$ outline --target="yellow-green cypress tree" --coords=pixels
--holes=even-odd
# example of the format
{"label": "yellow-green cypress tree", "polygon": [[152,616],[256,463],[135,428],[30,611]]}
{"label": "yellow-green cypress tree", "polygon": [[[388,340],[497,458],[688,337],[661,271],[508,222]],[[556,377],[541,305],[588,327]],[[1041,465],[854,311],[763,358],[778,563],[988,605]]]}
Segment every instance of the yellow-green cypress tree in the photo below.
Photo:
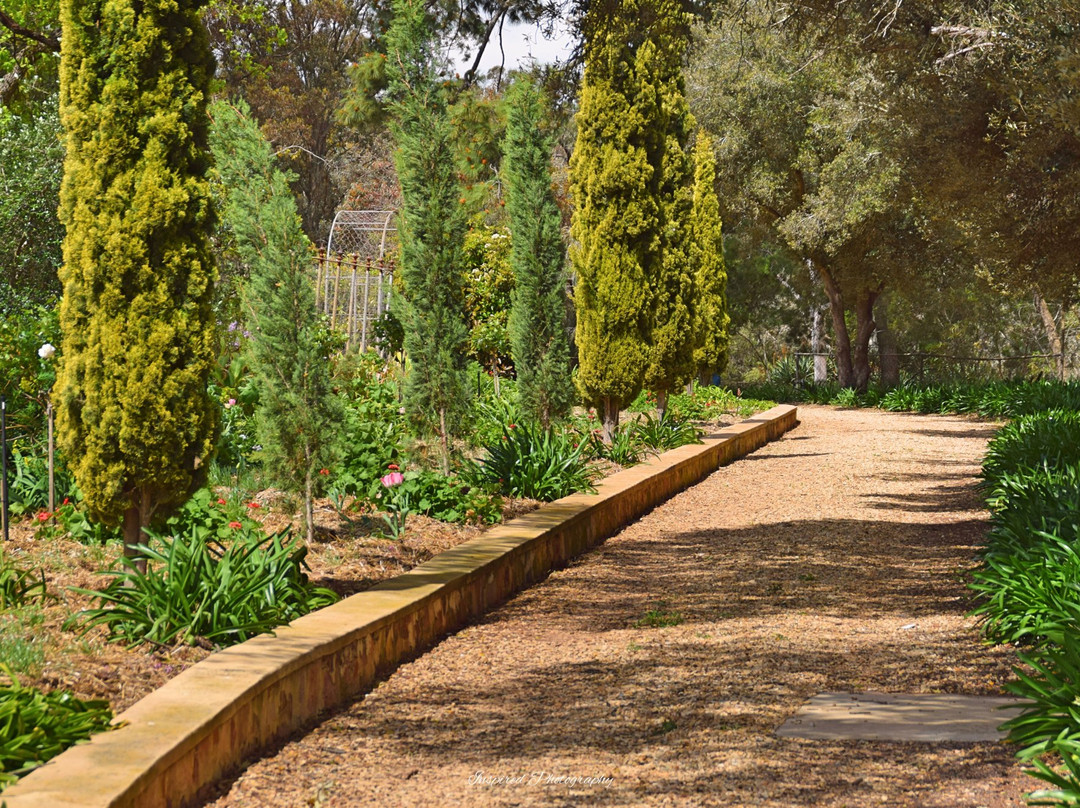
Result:
{"label": "yellow-green cypress tree", "polygon": [[660,260],[647,268],[651,302],[647,309],[646,336],[649,352],[643,385],[655,394],[659,413],[663,417],[669,393],[690,381],[694,374],[694,339],[692,321],[695,296],[693,271],[689,260],[692,206],[692,171],[688,142],[695,123],[688,106],[682,69],[689,40],[691,17],[676,0],[651,0],[647,46],[639,53],[638,70],[642,87],[650,87],[657,96],[657,116],[652,123],[663,136],[658,163],[657,194],[662,220]]}
{"label": "yellow-green cypress tree", "polygon": [[214,65],[198,11],[206,0],[62,0],[61,117],[65,131],[66,156],[59,214],[66,229],[60,315],[64,348],[55,389],[59,440],[94,516],[109,524],[123,523],[128,555],[146,526],[183,502],[203,483],[217,428],[217,412],[205,389],[214,362],[211,299],[215,273],[208,241],[214,222],[209,193],[206,100]]}
{"label": "yellow-green cypress tree", "polygon": [[718,199],[715,188],[715,157],[711,140],[705,132],[699,131],[693,152],[694,174],[692,224],[689,256],[696,290],[695,305],[693,311],[694,363],[699,380],[704,384],[709,383],[714,373],[722,373],[727,366],[730,322],[726,299],[727,276],[723,253],[723,243]]}
{"label": "yellow-green cypress tree", "polygon": [[654,124],[659,114],[659,97],[652,86],[641,86],[639,66],[652,56],[650,46],[642,47],[638,29],[640,5],[636,0],[626,0],[615,15],[596,5],[586,19],[585,68],[577,117],[577,140],[569,168],[573,203],[571,259],[575,277],[576,338],[579,356],[578,388],[585,402],[600,409],[605,435],[609,440],[618,422],[619,409],[639,393],[648,359],[647,311],[650,304],[649,275],[662,258],[662,214],[658,194],[659,164],[665,135]]}

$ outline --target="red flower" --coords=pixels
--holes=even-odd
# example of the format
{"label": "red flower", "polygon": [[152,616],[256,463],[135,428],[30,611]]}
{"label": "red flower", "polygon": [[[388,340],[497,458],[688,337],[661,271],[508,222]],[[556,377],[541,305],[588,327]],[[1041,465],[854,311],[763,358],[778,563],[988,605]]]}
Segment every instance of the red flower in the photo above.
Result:
{"label": "red flower", "polygon": [[252,501],[254,502],[249,502],[247,506],[250,509],[258,509],[262,507],[260,503],[256,502]]}
{"label": "red flower", "polygon": [[238,529],[242,527],[242,524],[238,521],[232,521],[229,523],[229,527],[234,529]]}
{"label": "red flower", "polygon": [[327,476],[330,474],[329,469],[325,468],[321,468],[319,472],[320,475]]}
{"label": "red flower", "polygon": [[39,522],[45,522],[49,520],[52,516],[51,512],[45,511],[41,511],[35,516]]}
{"label": "red flower", "polygon": [[508,425],[510,429],[514,429],[516,428],[516,424],[512,423]]}
{"label": "red flower", "polygon": [[396,471],[400,470],[398,465],[394,463],[390,463],[389,465],[388,463],[388,470],[392,471]]}
{"label": "red flower", "polygon": [[66,505],[70,504],[70,499],[68,498],[64,498],[62,505]]}
{"label": "red flower", "polygon": [[226,504],[226,500],[222,498],[217,499],[217,504],[221,505],[225,505]]}

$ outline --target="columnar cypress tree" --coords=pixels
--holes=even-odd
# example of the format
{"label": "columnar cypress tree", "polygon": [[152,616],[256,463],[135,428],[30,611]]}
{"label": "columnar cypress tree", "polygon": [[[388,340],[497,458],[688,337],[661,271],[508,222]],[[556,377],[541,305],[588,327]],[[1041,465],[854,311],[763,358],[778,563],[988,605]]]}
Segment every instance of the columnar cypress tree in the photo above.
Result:
{"label": "columnar cypress tree", "polygon": [[215,407],[205,389],[214,360],[211,297],[215,274],[208,240],[214,223],[206,174],[208,167],[206,100],[214,65],[198,10],[205,0],[62,0],[61,118],[65,128],[66,157],[59,216],[66,227],[60,316],[64,349],[55,390],[59,440],[93,515],[107,523],[123,523],[128,555],[151,520],[184,501],[203,483],[217,428]]}
{"label": "columnar cypress tree", "polygon": [[561,232],[561,217],[551,184],[550,161],[552,138],[542,130],[545,110],[541,93],[531,81],[523,78],[514,83],[507,95],[507,126],[501,175],[506,189],[506,208],[511,227],[511,264],[516,278],[509,323],[511,350],[519,384],[519,392],[524,409],[547,428],[553,418],[567,414],[573,402],[569,347],[566,329],[565,252]]}
{"label": "columnar cypress tree", "polygon": [[689,39],[690,17],[675,0],[654,0],[647,44],[653,55],[646,61],[644,47],[639,60],[641,84],[657,94],[657,118],[651,123],[663,134],[656,181],[662,220],[662,253],[660,261],[648,268],[651,303],[647,310],[647,337],[649,357],[644,379],[645,387],[656,394],[658,412],[663,416],[669,391],[686,385],[694,375],[692,316],[694,301],[693,273],[689,262],[690,223],[692,208],[691,168],[688,140],[695,123],[687,102],[682,68]]}
{"label": "columnar cypress tree", "polygon": [[728,314],[726,294],[727,276],[723,253],[723,244],[718,200],[715,188],[715,159],[711,140],[704,131],[699,131],[693,153],[694,170],[693,203],[690,248],[690,265],[694,274],[696,294],[693,312],[694,362],[697,374],[702,384],[710,383],[713,373],[721,373],[727,367],[730,318]]}
{"label": "columnar cypress tree", "polygon": [[439,438],[444,472],[449,470],[450,436],[464,410],[467,399],[464,372],[468,334],[461,263],[466,220],[461,190],[454,167],[451,124],[445,87],[440,81],[432,25],[421,0],[394,0],[394,20],[387,34],[387,72],[392,113],[391,130],[396,141],[395,162],[403,195],[399,231],[404,302],[401,314],[410,366],[406,384],[406,403],[418,428]]}
{"label": "columnar cypress tree", "polygon": [[601,410],[605,437],[609,440],[617,424],[620,408],[639,393],[650,353],[647,342],[650,276],[662,257],[662,212],[658,196],[658,170],[665,136],[654,124],[660,112],[658,95],[651,86],[641,86],[642,65],[653,56],[652,46],[638,47],[639,4],[634,0],[624,1],[619,14],[608,14],[598,3],[587,17],[586,61],[577,122],[577,141],[570,165],[573,205],[571,257],[576,278],[575,297],[579,359],[578,388],[585,401]]}
{"label": "columnar cypress tree", "polygon": [[313,502],[319,468],[332,465],[337,449],[337,427],[345,415],[333,387],[316,307],[314,288],[308,274],[312,261],[312,246],[304,232],[287,175],[275,167],[271,149],[242,101],[235,107],[216,101],[210,109],[214,124],[210,137],[216,166],[226,192],[222,216],[232,232],[238,254],[251,273],[243,298],[251,335],[248,345],[249,361],[258,382],[258,431],[268,469],[284,489],[303,494],[306,538],[313,541]]}

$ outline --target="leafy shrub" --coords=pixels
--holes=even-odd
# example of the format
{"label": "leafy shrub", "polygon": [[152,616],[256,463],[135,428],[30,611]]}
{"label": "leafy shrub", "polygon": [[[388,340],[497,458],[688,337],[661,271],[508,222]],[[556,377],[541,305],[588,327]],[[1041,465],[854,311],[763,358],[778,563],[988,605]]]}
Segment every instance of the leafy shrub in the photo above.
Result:
{"label": "leafy shrub", "polygon": [[6,414],[9,437],[14,433],[20,438],[44,433],[46,394],[55,381],[55,359],[41,358],[37,352],[44,343],[60,346],[60,332],[56,304],[41,305],[10,291],[6,286],[0,289],[0,395],[6,396],[7,406]]}
{"label": "leafy shrub", "polygon": [[575,434],[552,429],[546,431],[527,424],[508,424],[503,428],[501,440],[486,447],[486,456],[467,471],[467,475],[477,483],[495,488],[505,495],[549,502],[579,491],[593,491],[594,472],[588,465],[585,454],[585,443]]}
{"label": "leafy shrub", "polygon": [[102,624],[109,630],[109,639],[133,647],[146,643],[168,647],[181,643],[229,646],[276,627],[338,599],[332,591],[311,585],[303,571],[307,547],[291,542],[286,531],[267,536],[250,524],[236,519],[224,526],[234,534],[226,544],[218,536],[217,517],[211,516],[209,525],[192,522],[174,537],[147,530],[148,540],[137,549],[147,561],[146,573],[140,575],[131,559],[123,558],[119,568],[102,573],[114,580],[102,591],[75,590],[98,599],[100,606],[78,613],[69,622],[85,631]]}
{"label": "leafy shrub", "polygon": [[982,474],[985,487],[993,504],[999,497],[998,487],[1004,475],[1011,472],[1044,468],[1058,468],[1068,465],[1080,464],[1080,412],[1057,409],[1016,418],[1001,429],[990,442],[984,461]]}
{"label": "leafy shrub", "polygon": [[396,388],[391,382],[372,377],[354,384],[350,397],[346,402],[344,448],[342,460],[334,476],[333,487],[343,492],[368,500],[374,499],[380,492],[379,480],[388,466],[399,459],[399,447],[405,431],[404,417],[399,411]]}
{"label": "leafy shrub", "polygon": [[[504,425],[512,423],[521,423],[527,419],[521,407],[515,381],[503,378],[500,382],[500,393],[496,395],[491,377],[481,371],[479,390],[470,412],[470,433],[468,437],[469,444],[475,447],[484,447],[501,440]],[[473,365],[474,369],[479,370],[479,365]]]}
{"label": "leafy shrub", "polygon": [[123,531],[117,526],[107,526],[92,520],[85,511],[69,499],[65,499],[52,514],[42,510],[36,516],[38,527],[36,533],[38,539],[47,540],[66,536],[72,540],[85,544],[104,544],[111,540],[121,540]]}
{"label": "leafy shrub", "polygon": [[[49,488],[47,450],[43,445],[20,447],[16,445],[11,448],[11,458],[13,474],[9,489],[9,499],[10,511],[13,515],[21,515],[48,507],[48,492]],[[56,495],[61,498],[72,498],[78,496],[78,491],[72,475],[68,470],[61,454],[56,454],[54,466],[54,478]]]}
{"label": "leafy shrub", "polygon": [[[1053,786],[1029,795],[1029,803],[1043,805],[1079,805],[1080,801],[1080,589],[1080,448],[1080,411],[1058,407],[1042,412],[1016,414],[1034,403],[1067,403],[1073,391],[1066,385],[1029,384],[1011,388],[1000,385],[964,395],[953,395],[947,406],[1014,415],[1015,419],[1001,429],[991,442],[983,464],[983,483],[992,512],[992,526],[980,568],[976,571],[972,587],[981,598],[974,612],[982,621],[984,634],[993,641],[1027,643],[1031,650],[1020,657],[1029,670],[1016,669],[1018,680],[1007,685],[1007,690],[1027,700],[1022,713],[1005,724],[1010,740],[1023,746],[1018,756],[1035,767],[1027,771]],[[1061,769],[1039,758],[1048,753],[1057,753]]]}
{"label": "leafy shrub", "polygon": [[982,565],[975,573],[971,588],[982,596],[982,603],[971,613],[980,618],[985,636],[994,642],[1059,643],[1066,632],[1075,631],[1080,622],[1080,594],[1075,583],[1080,579],[1080,558],[1073,544],[1059,539],[1051,534],[1037,531],[1032,535],[1042,541],[1026,538],[1028,546],[1006,545],[999,539],[994,550],[984,556]]}
{"label": "leafy shrub", "polygon": [[91,735],[108,729],[113,716],[106,701],[81,701],[67,691],[42,692],[22,685],[6,666],[0,665],[12,683],[8,685],[0,685],[0,785],[7,786],[79,741],[88,739]]}
{"label": "leafy shrub", "polygon": [[8,609],[21,606],[34,601],[43,599],[48,596],[44,574],[40,569],[36,570],[25,569],[13,564],[6,555],[0,554],[0,609]]}
{"label": "leafy shrub", "polygon": [[800,387],[813,383],[813,357],[789,354],[783,357],[768,368],[766,376],[768,382],[785,386]]}
{"label": "leafy shrub", "polygon": [[860,401],[858,395],[855,390],[848,388],[842,388],[838,390],[829,403],[835,406],[850,408],[860,406]]}
{"label": "leafy shrub", "polygon": [[643,445],[634,422],[623,421],[617,426],[614,432],[610,443],[605,443],[599,431],[590,432],[588,450],[593,457],[604,459],[625,467],[632,466],[640,463],[649,451],[649,447]]}
{"label": "leafy shrub", "polygon": [[643,419],[632,424],[642,445],[651,449],[663,452],[684,445],[701,443],[700,433],[692,424],[667,414],[663,418],[657,419],[647,413]]}
{"label": "leafy shrub", "polygon": [[447,477],[437,472],[424,470],[414,470],[403,472],[404,481],[388,490],[380,485],[381,490],[376,497],[376,501],[383,501],[387,497],[393,497],[396,508],[403,508],[409,513],[420,513],[442,522],[489,524],[499,521],[502,515],[502,500],[497,496],[493,496],[471,481],[460,477]]}

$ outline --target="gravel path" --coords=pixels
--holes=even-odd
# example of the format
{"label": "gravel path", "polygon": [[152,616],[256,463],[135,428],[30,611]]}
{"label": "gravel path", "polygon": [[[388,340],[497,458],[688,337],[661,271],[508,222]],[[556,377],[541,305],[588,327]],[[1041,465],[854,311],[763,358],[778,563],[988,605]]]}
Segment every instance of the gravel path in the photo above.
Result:
{"label": "gravel path", "polygon": [[987,519],[972,484],[993,425],[965,419],[802,406],[799,428],[669,501],[567,569],[560,571],[399,670],[369,695],[333,715],[223,786],[212,806],[553,806],[572,805],[871,806],[1019,807],[1021,792],[1036,787],[1001,744],[913,744],[778,739],[772,732],[808,698],[824,690],[997,694],[1014,660],[1006,650],[983,648],[969,618],[964,583]]}

